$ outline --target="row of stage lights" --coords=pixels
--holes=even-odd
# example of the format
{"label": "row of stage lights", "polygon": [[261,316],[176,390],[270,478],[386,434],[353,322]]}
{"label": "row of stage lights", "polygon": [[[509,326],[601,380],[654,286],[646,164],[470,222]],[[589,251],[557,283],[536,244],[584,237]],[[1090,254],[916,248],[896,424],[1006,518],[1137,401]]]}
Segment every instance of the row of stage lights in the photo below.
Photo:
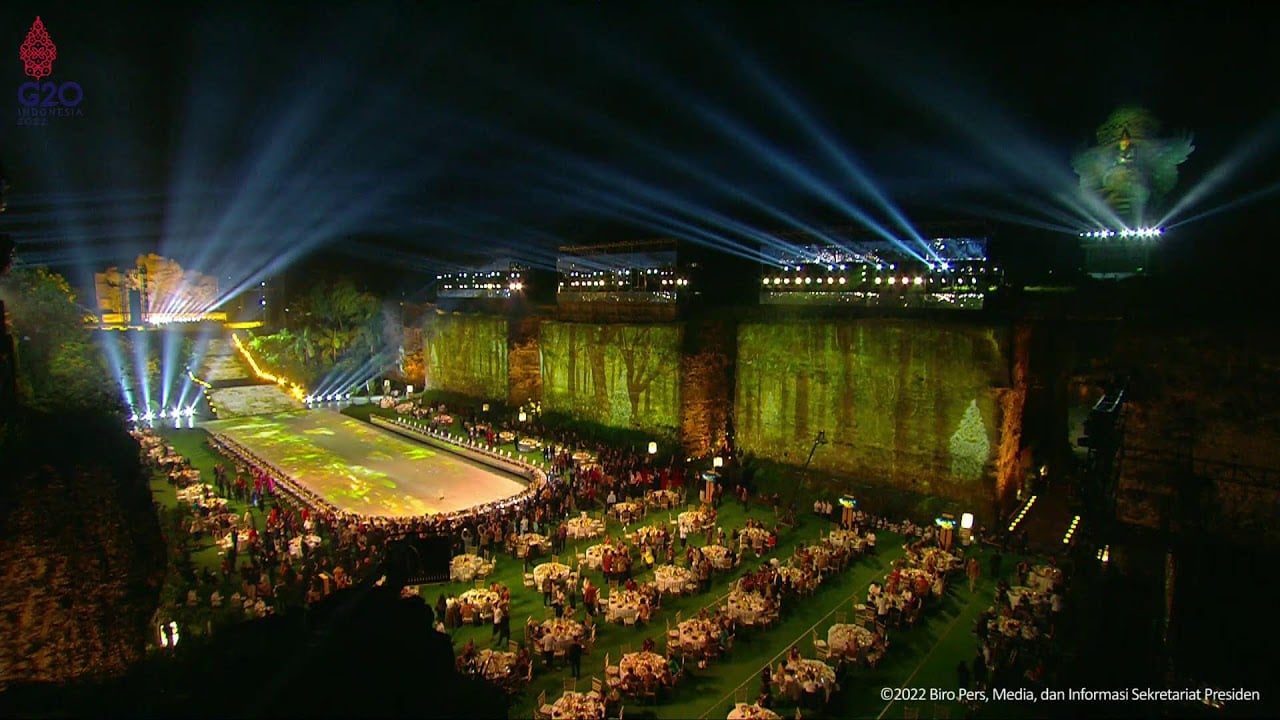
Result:
{"label": "row of stage lights", "polygon": [[[947,262],[926,265],[928,271],[932,273],[940,272],[951,273],[980,273],[987,270],[981,263],[981,259],[977,265],[969,264],[962,266],[953,266]],[[786,272],[802,272],[808,270],[819,272],[825,267],[828,272],[841,271],[847,271],[848,267],[846,264],[809,264],[798,264],[794,265],[783,265],[782,270]],[[873,263],[858,264],[854,270],[861,269],[868,272],[873,264],[874,269],[879,272],[887,269],[891,271],[898,269],[896,263],[877,262]],[[1000,267],[992,267],[989,272],[1000,273]]]}
{"label": "row of stage lights", "polygon": [[[588,288],[593,287],[610,287],[616,285],[630,285],[631,283],[625,280],[601,279],[593,280],[577,280],[561,281],[561,286]],[[684,287],[689,285],[689,280],[686,278],[677,278],[662,278],[659,283],[664,286]]]}
{"label": "row of stage lights", "polygon": [[129,421],[135,424],[142,422],[150,423],[156,420],[172,419],[176,421],[184,418],[193,419],[196,411],[196,405],[185,408],[175,407],[170,410],[161,408],[158,413],[154,412],[149,409],[144,413],[139,415],[136,410],[131,410]]}
{"label": "row of stage lights", "polygon": [[350,400],[352,396],[351,392],[341,393],[336,392],[322,395],[309,395],[305,397],[304,402],[309,405]]}
{"label": "row of stage lights", "polygon": [[1084,232],[1079,233],[1079,237],[1097,239],[1118,237],[1123,239],[1142,238],[1153,238],[1163,236],[1163,229],[1155,227],[1144,227],[1135,229],[1123,229],[1119,231],[1109,230],[1100,230]]}
{"label": "row of stage lights", "polygon": [[517,280],[521,278],[521,272],[501,271],[488,271],[486,272],[465,272],[442,274],[438,274],[436,280],[443,280],[494,279],[506,276],[512,280]]}
{"label": "row of stage lights", "polygon": [[[820,277],[805,276],[796,278],[784,277],[766,277],[762,279],[762,284],[766,286],[788,286],[793,285],[797,287],[812,285],[844,285],[848,284],[846,277],[838,277],[829,276],[824,279]],[[948,284],[948,278],[926,278],[922,276],[903,276],[899,277],[891,276],[884,278],[878,276],[872,281],[876,285],[886,284],[890,286],[900,285],[905,287],[912,286],[922,286],[927,282],[931,283]],[[979,280],[975,277],[968,277],[968,285],[976,285]],[[956,279],[955,286],[965,285],[965,278],[961,277]],[[855,285],[865,283],[865,278],[859,280]]]}
{"label": "row of stage lights", "polygon": [[523,282],[513,281],[504,286],[499,283],[485,283],[459,284],[445,283],[442,289],[449,290],[500,290],[504,289],[515,292],[523,290],[524,286]]}

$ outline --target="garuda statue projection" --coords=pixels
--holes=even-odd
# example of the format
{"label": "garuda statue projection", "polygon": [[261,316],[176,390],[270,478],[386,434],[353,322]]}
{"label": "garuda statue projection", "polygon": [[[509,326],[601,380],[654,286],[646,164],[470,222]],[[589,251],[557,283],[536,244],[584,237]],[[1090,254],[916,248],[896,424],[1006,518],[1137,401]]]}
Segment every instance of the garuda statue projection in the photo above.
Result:
{"label": "garuda statue projection", "polygon": [[1194,148],[1191,137],[1159,138],[1160,123],[1146,110],[1139,107],[1122,107],[1114,112],[1096,131],[1097,145],[1077,153],[1073,159],[1073,166],[1083,190],[1101,198],[1132,226],[1142,225],[1147,212],[1157,206],[1175,185],[1178,177],[1177,167],[1186,160]]}

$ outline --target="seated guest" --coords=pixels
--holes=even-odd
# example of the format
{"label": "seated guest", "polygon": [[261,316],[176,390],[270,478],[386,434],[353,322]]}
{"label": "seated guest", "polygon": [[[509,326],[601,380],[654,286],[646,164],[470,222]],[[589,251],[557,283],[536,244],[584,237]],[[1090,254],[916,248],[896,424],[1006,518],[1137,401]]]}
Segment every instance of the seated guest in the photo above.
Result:
{"label": "seated guest", "polygon": [[643,641],[641,651],[644,652],[652,652],[656,649],[656,644],[652,637],[648,637]]}

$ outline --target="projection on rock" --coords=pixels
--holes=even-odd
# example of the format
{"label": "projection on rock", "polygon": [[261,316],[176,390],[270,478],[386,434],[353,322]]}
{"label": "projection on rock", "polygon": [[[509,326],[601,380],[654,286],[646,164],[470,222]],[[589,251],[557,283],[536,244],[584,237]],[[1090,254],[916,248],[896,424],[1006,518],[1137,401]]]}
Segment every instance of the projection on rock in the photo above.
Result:
{"label": "projection on rock", "polygon": [[997,396],[1010,385],[1007,334],[993,327],[937,325],[923,322],[870,320],[745,324],[739,328],[735,423],[739,448],[763,457],[802,465],[820,431],[827,441],[814,454],[812,467],[920,489],[972,488],[993,475],[1000,423]]}
{"label": "projection on rock", "polygon": [[565,413],[614,427],[643,429],[665,434],[673,434],[679,418],[679,380],[682,331],[679,326],[658,324],[634,325],[602,325],[552,322],[542,324],[540,340],[543,400],[546,410]]}
{"label": "projection on rock", "polygon": [[507,320],[499,317],[437,313],[428,315],[423,325],[423,350],[426,368],[426,382],[429,389],[455,392],[476,398],[506,398],[508,381]]}

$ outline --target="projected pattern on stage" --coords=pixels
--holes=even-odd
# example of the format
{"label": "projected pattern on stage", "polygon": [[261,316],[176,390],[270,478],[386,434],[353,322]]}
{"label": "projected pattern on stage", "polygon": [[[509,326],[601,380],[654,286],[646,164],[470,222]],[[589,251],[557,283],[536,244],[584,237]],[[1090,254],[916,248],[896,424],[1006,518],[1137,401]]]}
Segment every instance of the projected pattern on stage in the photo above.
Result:
{"label": "projected pattern on stage", "polygon": [[544,407],[548,410],[567,413],[614,427],[632,427],[670,433],[678,424],[681,327],[673,325],[601,325],[551,322],[542,324],[540,345]]}
{"label": "projected pattern on stage", "polygon": [[313,410],[276,415],[209,422],[203,426],[212,433],[223,433],[277,467],[345,511],[367,515],[399,517],[460,510],[518,494],[526,485],[517,479],[474,464],[449,453],[415,443],[332,410]]}

